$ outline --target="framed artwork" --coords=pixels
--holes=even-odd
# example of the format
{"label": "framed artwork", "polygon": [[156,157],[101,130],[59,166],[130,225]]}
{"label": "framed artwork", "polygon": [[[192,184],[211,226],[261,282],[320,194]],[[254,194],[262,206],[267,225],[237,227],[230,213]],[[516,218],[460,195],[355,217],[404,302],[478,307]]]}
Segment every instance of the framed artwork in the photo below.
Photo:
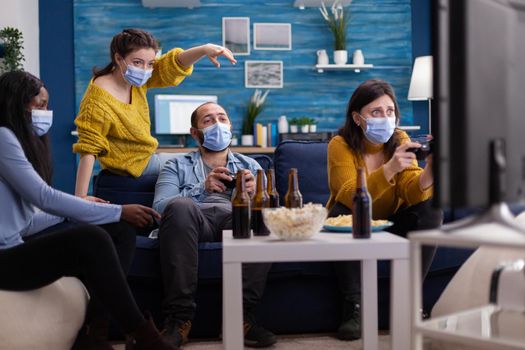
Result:
{"label": "framed artwork", "polygon": [[283,61],[245,61],[245,87],[250,88],[283,88]]}
{"label": "framed artwork", "polygon": [[250,55],[250,21],[249,17],[222,17],[222,24],[223,46],[228,48],[235,55]]}
{"label": "framed artwork", "polygon": [[253,29],[254,33],[254,37],[253,41],[255,50],[292,50],[292,40],[291,23],[254,23]]}

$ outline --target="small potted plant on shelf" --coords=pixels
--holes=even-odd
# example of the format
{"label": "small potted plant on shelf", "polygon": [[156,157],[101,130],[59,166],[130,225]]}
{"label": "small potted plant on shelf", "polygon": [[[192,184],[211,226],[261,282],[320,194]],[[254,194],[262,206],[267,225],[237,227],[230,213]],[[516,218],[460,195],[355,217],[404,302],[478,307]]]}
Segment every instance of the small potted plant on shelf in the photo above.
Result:
{"label": "small potted plant on shelf", "polygon": [[301,129],[301,133],[308,133],[309,131],[309,126],[310,118],[306,117],[303,117],[299,120],[299,124]]}
{"label": "small potted plant on shelf", "polygon": [[231,146],[237,146],[238,144],[238,139],[236,134],[233,134],[232,137],[231,142]]}
{"label": "small potted plant on shelf", "polygon": [[261,113],[265,106],[266,99],[269,92],[267,89],[264,93],[257,88],[248,103],[246,116],[243,122],[242,130],[243,134],[241,137],[241,144],[245,146],[253,146],[254,130],[254,125],[256,117]]}
{"label": "small potted plant on shelf", "polygon": [[330,14],[322,1],[322,7],[319,9],[323,17],[326,21],[330,30],[333,34],[334,38],[334,62],[338,65],[343,65],[347,63],[348,57],[348,53],[346,49],[346,29],[349,19],[349,14],[344,12],[346,11],[339,0],[337,0],[332,4]]}
{"label": "small potted plant on shelf", "polygon": [[310,118],[309,123],[309,132],[311,133],[315,133],[317,130],[317,120],[314,118]]}
{"label": "small potted plant on shelf", "polygon": [[295,118],[294,118],[290,120],[290,133],[297,133],[298,131],[299,119]]}
{"label": "small potted plant on shelf", "polygon": [[0,66],[0,74],[11,71],[19,70],[23,70],[22,62],[26,60],[25,59],[23,53],[23,36],[21,31],[15,28],[9,27],[4,27],[0,32],[0,45],[4,48],[0,51],[3,51],[2,63]]}

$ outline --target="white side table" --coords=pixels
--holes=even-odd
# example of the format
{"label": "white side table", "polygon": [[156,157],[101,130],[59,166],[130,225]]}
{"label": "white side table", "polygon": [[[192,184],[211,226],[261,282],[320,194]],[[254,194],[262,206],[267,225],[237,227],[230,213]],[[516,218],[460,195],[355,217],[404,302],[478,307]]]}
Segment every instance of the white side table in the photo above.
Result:
{"label": "white side table", "polygon": [[525,252],[525,234],[518,232],[498,223],[483,223],[448,232],[437,230],[420,231],[409,235],[411,247],[412,286],[411,290],[414,306],[412,310],[412,344],[414,350],[423,350],[423,337],[479,348],[494,350],[525,350],[525,317],[523,313],[501,310],[493,305],[486,305],[482,307],[460,311],[439,317],[423,320],[418,312],[422,305],[421,280],[421,247],[427,245],[473,248],[481,246],[489,246],[513,249]]}
{"label": "white side table", "polygon": [[330,233],[319,233],[309,240],[297,241],[283,241],[273,235],[248,239],[233,239],[231,230],[223,232],[223,334],[224,348],[230,350],[243,349],[242,304],[242,263],[308,261],[326,261],[357,260],[362,261],[362,321],[363,343],[365,350],[378,350],[377,260],[392,260],[391,295],[391,329],[393,350],[406,350],[410,348],[409,285],[409,241],[403,238],[386,232],[372,233],[372,239],[354,240],[350,234]]}

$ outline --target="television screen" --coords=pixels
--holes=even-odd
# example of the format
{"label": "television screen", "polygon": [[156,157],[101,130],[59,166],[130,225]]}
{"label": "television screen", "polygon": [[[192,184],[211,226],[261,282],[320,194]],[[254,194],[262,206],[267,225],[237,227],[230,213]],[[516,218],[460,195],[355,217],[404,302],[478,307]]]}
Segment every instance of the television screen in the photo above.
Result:
{"label": "television screen", "polygon": [[161,135],[161,134],[178,135],[189,135],[191,126],[191,115],[196,108],[202,104],[208,102],[213,102],[217,103],[217,96],[209,95],[175,95],[159,94],[155,96],[155,133]]}
{"label": "television screen", "polygon": [[[525,2],[513,0],[435,0],[433,21],[434,89],[435,102],[432,107],[433,129],[437,148],[434,160],[435,188],[435,198],[441,207],[489,207],[494,204],[491,198],[491,166],[501,174],[499,188],[502,200],[506,202],[516,202],[524,200],[525,179]],[[490,151],[493,141],[501,142],[503,156],[491,162]]]}

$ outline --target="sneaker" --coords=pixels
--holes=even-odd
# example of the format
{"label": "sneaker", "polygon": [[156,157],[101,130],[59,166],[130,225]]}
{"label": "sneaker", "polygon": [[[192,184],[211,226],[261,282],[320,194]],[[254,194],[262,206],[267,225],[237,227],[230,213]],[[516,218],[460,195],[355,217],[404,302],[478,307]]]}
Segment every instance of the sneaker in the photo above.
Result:
{"label": "sneaker", "polygon": [[361,338],[361,329],[360,308],[360,304],[346,301],[343,306],[344,307],[343,316],[343,321],[337,331],[336,337],[341,340],[355,340]]}
{"label": "sneaker", "polygon": [[165,322],[163,330],[161,332],[162,337],[168,342],[174,346],[179,347],[188,342],[188,337],[193,323],[189,320],[180,320],[176,319],[168,318]]}
{"label": "sneaker", "polygon": [[244,322],[243,326],[244,330],[244,345],[248,347],[257,348],[261,348],[268,347],[276,343],[277,340],[275,335],[269,331],[257,325],[248,322]]}

